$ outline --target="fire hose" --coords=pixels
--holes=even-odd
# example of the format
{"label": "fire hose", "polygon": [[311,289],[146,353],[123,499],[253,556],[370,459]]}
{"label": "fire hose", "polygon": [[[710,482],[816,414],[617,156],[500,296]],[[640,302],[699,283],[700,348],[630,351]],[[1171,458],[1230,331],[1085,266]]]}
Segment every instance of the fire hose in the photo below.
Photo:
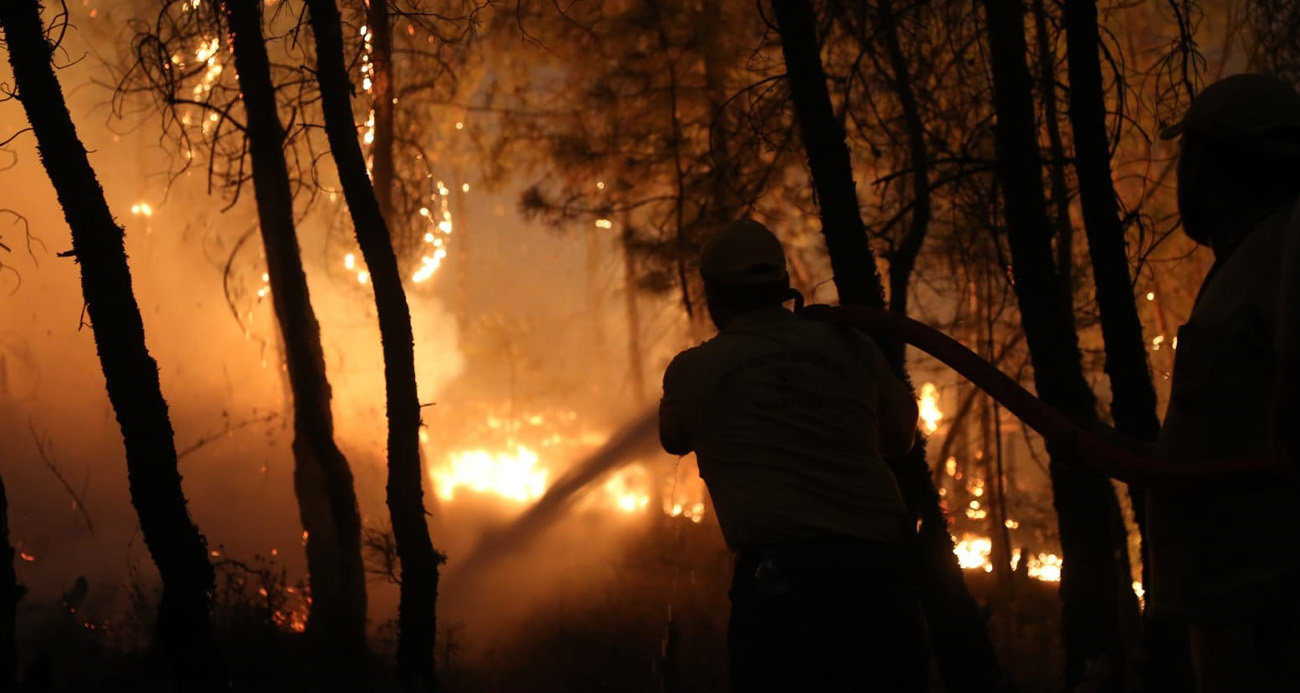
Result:
{"label": "fire hose", "polygon": [[1144,485],[1164,485],[1198,481],[1218,481],[1230,478],[1282,475],[1284,468],[1270,456],[1206,460],[1166,460],[1139,453],[1112,442],[1088,429],[1039,399],[994,366],[942,332],[909,318],[883,309],[860,306],[811,305],[801,310],[802,316],[885,336],[907,343],[939,360],[991,397],[1045,438],[1051,450],[1072,449],[1078,462],[1104,475],[1130,483]]}

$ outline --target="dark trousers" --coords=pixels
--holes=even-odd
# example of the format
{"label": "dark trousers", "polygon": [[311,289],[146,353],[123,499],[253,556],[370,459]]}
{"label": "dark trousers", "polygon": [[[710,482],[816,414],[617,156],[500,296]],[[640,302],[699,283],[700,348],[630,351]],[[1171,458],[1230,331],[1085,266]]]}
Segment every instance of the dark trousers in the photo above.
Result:
{"label": "dark trousers", "polygon": [[909,556],[903,546],[852,540],[820,540],[796,544],[738,550],[731,592],[732,606],[729,631],[731,693],[762,691],[839,692],[844,691],[915,692],[927,690],[928,657]]}

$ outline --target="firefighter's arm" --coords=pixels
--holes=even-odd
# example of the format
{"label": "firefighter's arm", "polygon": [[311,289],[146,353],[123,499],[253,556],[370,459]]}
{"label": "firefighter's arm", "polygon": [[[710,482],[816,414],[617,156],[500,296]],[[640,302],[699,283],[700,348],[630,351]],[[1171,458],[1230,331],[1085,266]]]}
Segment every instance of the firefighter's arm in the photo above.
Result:
{"label": "firefighter's arm", "polygon": [[665,373],[663,394],[659,407],[659,433],[661,445],[666,452],[675,455],[685,455],[694,451],[694,444],[681,412],[674,400],[674,389],[672,385],[673,363]]}

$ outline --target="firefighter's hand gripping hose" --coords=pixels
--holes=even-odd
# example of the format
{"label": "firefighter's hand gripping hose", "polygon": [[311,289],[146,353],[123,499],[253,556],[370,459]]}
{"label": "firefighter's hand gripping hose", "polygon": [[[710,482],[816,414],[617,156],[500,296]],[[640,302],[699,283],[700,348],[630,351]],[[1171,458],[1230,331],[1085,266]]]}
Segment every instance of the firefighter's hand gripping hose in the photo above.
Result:
{"label": "firefighter's hand gripping hose", "polygon": [[1036,397],[995,367],[948,336],[919,322],[883,309],[859,306],[812,305],[799,312],[802,316],[885,336],[912,345],[936,358],[978,387],[1044,437],[1052,450],[1073,450],[1078,462],[1104,475],[1137,485],[1160,486],[1191,482],[1282,475],[1283,469],[1275,460],[1265,457],[1206,460],[1167,460],[1140,454],[1116,445],[1089,431]]}

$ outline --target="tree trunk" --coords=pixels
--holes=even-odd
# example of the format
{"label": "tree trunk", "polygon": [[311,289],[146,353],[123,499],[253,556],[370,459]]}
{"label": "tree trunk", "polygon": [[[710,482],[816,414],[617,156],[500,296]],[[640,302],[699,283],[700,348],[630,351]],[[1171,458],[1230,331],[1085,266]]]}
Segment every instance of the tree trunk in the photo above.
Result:
{"label": "tree trunk", "polygon": [[623,215],[623,227],[620,246],[623,262],[623,267],[625,310],[628,334],[627,338],[629,382],[634,405],[638,407],[642,406],[646,400],[646,386],[643,364],[644,358],[641,340],[641,325],[636,277],[635,259],[632,250],[633,230],[630,212]]}
{"label": "tree trunk", "polygon": [[[72,232],[73,254],[81,268],[82,290],[109,396],[124,439],[131,501],[138,514],[141,530],[161,578],[163,591],[158,613],[158,641],[169,658],[180,690],[187,691],[221,691],[227,688],[226,667],[213,638],[210,609],[214,578],[204,538],[191,520],[184,497],[167,405],[161,391],[157,364],[147,350],[142,319],[133,292],[124,246],[124,231],[116,224],[72,121],[51,64],[52,48],[45,36],[37,0],[11,0],[0,4],[0,15],[17,92],[36,137],[40,156]],[[0,599],[8,611],[13,605],[13,593]],[[12,560],[4,572],[12,576]]]}
{"label": "tree trunk", "polygon": [[0,479],[0,559],[3,563],[0,567],[0,690],[7,691],[16,690],[17,680],[16,611],[21,595],[14,566],[15,552],[10,541],[8,518],[7,493],[2,479]]}
{"label": "tree trunk", "polygon": [[387,499],[401,571],[397,653],[398,676],[405,683],[431,692],[436,686],[434,653],[436,600],[440,557],[433,547],[427,525],[419,447],[420,409],[415,372],[414,343],[410,313],[390,235],[379,202],[367,178],[364,157],[356,135],[343,50],[341,19],[334,0],[308,0],[307,4],[317,49],[317,75],[320,85],[326,131],[355,230],[356,237],[372,279],[384,358],[388,426],[388,468]]}
{"label": "tree trunk", "polygon": [[372,76],[371,93],[374,118],[373,142],[371,148],[371,178],[380,213],[387,224],[394,225],[394,181],[395,175],[394,152],[394,97],[392,47],[392,29],[389,17],[388,0],[366,0],[367,35],[370,41]]}
{"label": "tree trunk", "polygon": [[[1104,341],[1105,365],[1112,391],[1112,414],[1117,429],[1131,439],[1153,442],[1159,431],[1156,395],[1151,377],[1142,326],[1137,311],[1124,233],[1112,177],[1104,89],[1099,53],[1101,40],[1095,0],[1067,0],[1064,5],[1070,87],[1069,116],[1074,133],[1076,170]],[[1143,584],[1150,584],[1146,546],[1145,495],[1142,489],[1129,488],[1130,499],[1142,539]],[[1160,671],[1180,664],[1153,656],[1147,658],[1148,682],[1169,681],[1180,677],[1176,671]],[[1149,653],[1156,654],[1173,649],[1149,640],[1168,637],[1165,630],[1155,629],[1147,632]],[[1136,610],[1129,618],[1138,619]]]}
{"label": "tree trunk", "polygon": [[1159,430],[1155,389],[1152,383],[1142,327],[1136,306],[1124,234],[1111,172],[1110,147],[1106,124],[1105,98],[1099,54],[1100,38],[1095,0],[1065,0],[1069,85],[1069,114],[1075,141],[1075,164],[1105,346],[1106,370],[1112,386],[1112,412],[1119,431],[1138,440],[1153,441]]}
{"label": "tree trunk", "polygon": [[1057,105],[1056,64],[1048,30],[1047,15],[1043,0],[1033,0],[1040,96],[1043,106],[1051,160],[1048,169],[1052,203],[1055,208],[1054,222],[1056,227],[1057,243],[1057,271],[1062,283],[1062,298],[1070,314],[1074,315],[1074,259],[1073,248],[1074,228],[1070,214],[1069,189],[1066,176],[1066,154],[1060,130]]}
{"label": "tree trunk", "polygon": [[[880,36],[886,50],[893,75],[893,85],[898,98],[907,132],[912,183],[911,216],[909,227],[902,241],[890,258],[889,274],[890,288],[890,310],[907,315],[908,291],[911,275],[928,231],[932,210],[929,176],[929,157],[924,124],[913,87],[909,63],[903,52],[899,35],[898,19],[894,12],[891,0],[878,0],[878,10],[880,21]],[[904,355],[900,353],[893,357],[901,362]]]}
{"label": "tree trunk", "polygon": [[[820,208],[822,227],[841,303],[884,307],[883,289],[860,213],[844,129],[834,117],[817,39],[815,14],[809,0],[773,0],[792,96]],[[913,515],[919,520],[919,574],[921,599],[935,653],[947,686],[954,691],[994,691],[1001,677],[984,619],[967,589],[955,555],[947,522],[925,461],[924,445],[922,440],[906,457],[893,463],[894,472]],[[905,376],[901,359],[890,365]],[[890,352],[901,357],[901,347]]]}
{"label": "tree trunk", "polygon": [[454,221],[454,238],[453,242],[457,249],[456,288],[454,313],[457,321],[459,339],[464,340],[470,327],[469,302],[471,261],[470,248],[470,220],[465,179],[461,169],[458,165],[453,171],[454,179],[460,185],[453,185],[452,198]]}
{"label": "tree trunk", "polygon": [[[1037,393],[1046,403],[1073,417],[1096,418],[1095,398],[1084,377],[1073,316],[1066,311],[1052,255],[1051,227],[1042,190],[1042,161],[1038,146],[1031,77],[1026,62],[1023,7],[1020,0],[984,0],[994,83],[996,169],[1005,200],[1004,215],[1012,258],[1013,283],[1031,356]],[[1117,499],[1109,480],[1053,453],[1050,468],[1065,568],[1060,586],[1067,685],[1073,687],[1083,679],[1087,663],[1102,660],[1115,671],[1123,671],[1128,664],[1126,643],[1133,642],[1122,625],[1122,615],[1134,609],[1134,595],[1127,588],[1128,570],[1124,530]]]}
{"label": "tree trunk", "polygon": [[285,134],[279,118],[261,26],[261,2],[254,0],[227,0],[223,1],[245,110],[255,195],[273,302],[284,345],[289,379],[294,398],[294,484],[305,534],[312,603],[307,629],[331,658],[321,660],[329,667],[338,667],[345,676],[357,676],[365,656],[366,589],[360,546],[360,518],[349,464],[334,442],[330,386],[326,374],[319,326],[312,307],[293,220],[293,199],[283,150]]}

